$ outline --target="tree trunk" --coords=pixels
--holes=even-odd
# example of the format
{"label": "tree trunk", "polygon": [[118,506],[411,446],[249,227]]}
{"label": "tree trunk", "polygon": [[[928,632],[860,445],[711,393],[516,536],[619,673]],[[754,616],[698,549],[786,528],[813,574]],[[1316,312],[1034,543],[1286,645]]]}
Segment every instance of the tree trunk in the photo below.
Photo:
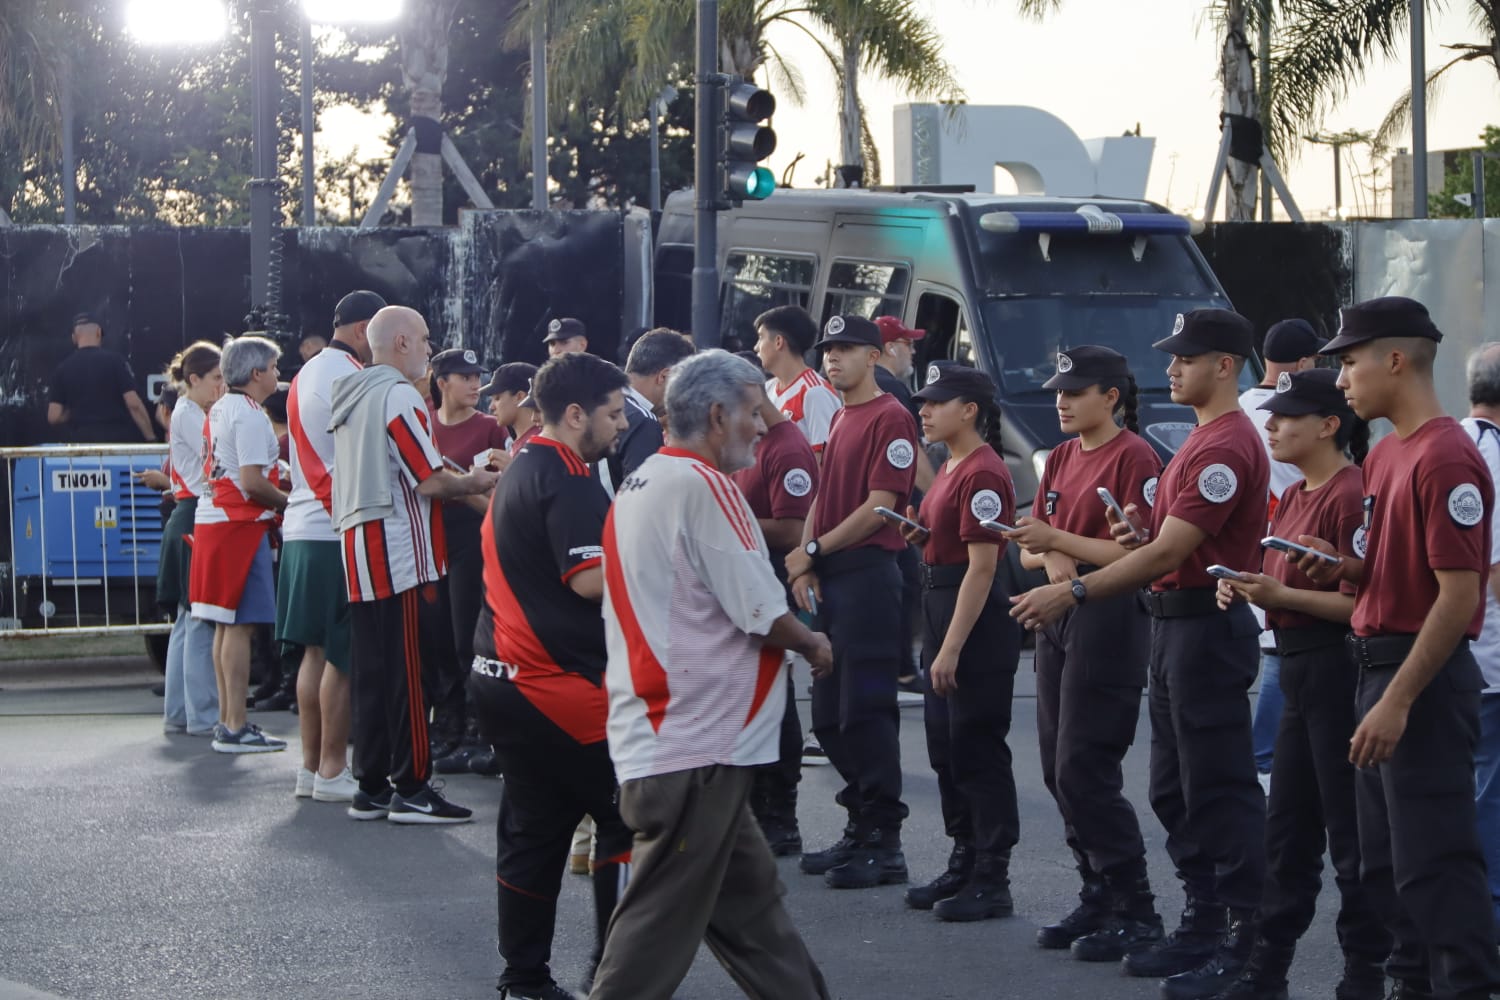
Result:
{"label": "tree trunk", "polygon": [[[1246,33],[1247,24],[1245,0],[1228,0],[1225,13],[1225,36],[1222,51],[1220,73],[1223,92],[1223,111],[1228,114],[1240,115],[1253,119],[1259,118],[1252,51]],[[1226,215],[1229,221],[1254,221],[1257,196],[1258,166],[1232,158],[1228,159],[1228,203]]]}
{"label": "tree trunk", "polygon": [[841,101],[839,116],[842,163],[838,171],[837,187],[851,187],[860,185],[864,161],[862,145],[863,119],[858,95],[860,40],[857,34],[842,40],[841,46],[842,66],[840,75]]}
{"label": "tree trunk", "polygon": [[[441,93],[448,65],[448,34],[458,0],[425,0],[417,4],[408,4],[401,33],[403,82],[410,96],[410,115],[414,123],[419,117],[440,123],[442,111]],[[417,226],[439,226],[443,224],[443,169],[440,151],[427,139],[432,132],[419,126],[419,132],[423,137],[411,161],[408,177],[412,201],[411,224]]]}

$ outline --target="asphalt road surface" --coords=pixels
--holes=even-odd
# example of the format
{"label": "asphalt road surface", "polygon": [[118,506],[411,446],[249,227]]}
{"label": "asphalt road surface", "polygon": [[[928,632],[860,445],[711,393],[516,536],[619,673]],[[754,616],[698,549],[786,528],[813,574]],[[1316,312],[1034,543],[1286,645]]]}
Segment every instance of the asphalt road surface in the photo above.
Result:
{"label": "asphalt road surface", "polygon": [[[467,775],[449,780],[446,794],[477,811],[473,825],[430,829],[349,821],[340,806],[293,798],[297,717],[287,713],[259,714],[256,722],[293,743],[287,753],[249,756],[215,755],[201,739],[164,736],[144,659],[0,667],[0,982],[0,1000],[31,998],[433,998],[492,997],[500,962],[495,948],[494,827],[501,782]],[[901,887],[837,892],[797,870],[795,858],[780,862],[788,906],[836,996],[845,1000],[1157,997],[1158,985],[1035,947],[1035,929],[1072,909],[1077,880],[1052,801],[1039,776],[1030,657],[1018,677],[1013,739],[1023,832],[1011,866],[1016,917],[965,925],[946,924],[903,906]],[[903,838],[913,879],[925,880],[941,871],[947,853],[917,705],[902,710],[902,749],[910,816]],[[559,911],[553,970],[563,986],[577,987],[592,940],[589,880],[567,875]],[[1183,901],[1145,797],[1147,725],[1143,716],[1127,766],[1127,789],[1141,814],[1161,910],[1172,927]],[[1331,881],[1292,973],[1294,997],[1329,997],[1342,966],[1332,928]],[[842,818],[831,802],[837,775],[827,766],[805,768],[800,811],[804,840],[814,850],[837,838]],[[705,949],[677,993],[678,1000],[718,1000],[742,995]]]}

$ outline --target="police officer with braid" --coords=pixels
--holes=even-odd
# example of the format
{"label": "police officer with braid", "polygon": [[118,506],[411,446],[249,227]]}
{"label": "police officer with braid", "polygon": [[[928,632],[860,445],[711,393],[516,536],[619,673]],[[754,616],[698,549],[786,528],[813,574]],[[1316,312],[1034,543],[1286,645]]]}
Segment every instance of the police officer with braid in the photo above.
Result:
{"label": "police officer with braid", "polygon": [[[1375,445],[1364,465],[1364,555],[1330,564],[1306,555],[1298,567],[1316,582],[1338,580],[1356,585],[1350,648],[1360,669],[1356,707],[1358,723],[1348,749],[1354,767],[1363,876],[1366,890],[1395,939],[1385,970],[1395,981],[1392,997],[1480,998],[1500,990],[1495,921],[1474,815],[1474,760],[1482,679],[1468,644],[1480,634],[1490,562],[1490,522],[1494,493],[1486,464],[1463,427],[1443,412],[1433,381],[1433,364],[1441,334],[1420,302],[1389,296],[1344,309],[1339,335],[1322,350],[1341,362],[1338,384],[1355,413],[1365,419],[1388,418],[1395,430]],[[1306,535],[1294,540],[1334,554],[1332,541]]]}
{"label": "police officer with braid", "polygon": [[[1145,848],[1135,810],[1123,794],[1123,757],[1134,740],[1146,680],[1151,620],[1137,592],[1085,602],[1036,634],[1037,715],[1043,777],[1063,816],[1066,839],[1082,877],[1079,906],[1066,917],[1039,930],[1038,944],[1045,949],[1071,949],[1081,961],[1116,961],[1160,938],[1163,932],[1147,876]],[[1097,488],[1106,487],[1117,500],[1149,511],[1156,494],[1162,464],[1154,449],[1137,434],[1137,388],[1125,357],[1109,348],[1083,345],[1058,353],[1056,374],[1044,384],[1055,391],[1061,431],[1077,435],[1051,451],[1040,482],[1033,516],[1020,519],[1008,537],[1024,546],[1023,566],[1045,570],[1051,582],[1068,583],[1095,568],[1117,561],[1127,551],[1114,541]]]}
{"label": "police officer with braid", "polygon": [[1261,900],[1265,861],[1265,802],[1253,765],[1248,690],[1258,670],[1258,622],[1243,603],[1221,613],[1209,564],[1250,566],[1258,556],[1269,479],[1268,458],[1254,427],[1238,405],[1238,378],[1254,349],[1254,328],[1245,318],[1227,310],[1203,309],[1180,315],[1172,335],[1153,346],[1173,357],[1167,369],[1172,401],[1193,407],[1198,423],[1160,478],[1149,527],[1137,522],[1138,504],[1125,506],[1128,523],[1111,518],[1115,539],[1135,551],[1073,582],[1044,585],[1017,599],[1013,613],[1028,628],[1040,629],[1090,599],[1119,596],[1150,582],[1148,605],[1152,618],[1149,705],[1152,728],[1150,791],[1153,808],[1168,833],[1167,849],[1185,886],[1187,902],[1179,928],[1147,949],[1127,954],[1122,963],[1127,975],[1162,978],[1165,1000],[1190,1000],[1212,996],[1239,975],[1256,940],[1255,911]]}

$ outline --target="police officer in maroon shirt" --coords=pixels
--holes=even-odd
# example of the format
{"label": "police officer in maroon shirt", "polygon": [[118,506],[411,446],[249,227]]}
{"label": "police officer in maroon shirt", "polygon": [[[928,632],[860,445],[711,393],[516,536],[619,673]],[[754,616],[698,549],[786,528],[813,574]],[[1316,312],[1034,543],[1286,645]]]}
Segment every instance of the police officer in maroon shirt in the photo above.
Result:
{"label": "police officer in maroon shirt", "polygon": [[1251,566],[1259,556],[1269,480],[1268,458],[1255,427],[1238,406],[1238,377],[1254,349],[1254,328],[1247,319],[1227,310],[1202,309],[1179,316],[1172,335],[1153,346],[1173,356],[1167,370],[1173,402],[1193,406],[1198,424],[1160,477],[1149,528],[1137,522],[1137,504],[1124,508],[1132,523],[1113,523],[1115,539],[1136,550],[1110,565],[1068,583],[1047,584],[1017,599],[1013,613],[1027,628],[1041,628],[1092,597],[1117,597],[1149,582],[1148,608],[1152,616],[1149,709],[1152,726],[1150,792],[1153,808],[1168,833],[1167,849],[1185,886],[1187,902],[1179,928],[1147,949],[1126,955],[1122,967],[1131,976],[1162,977],[1165,1000],[1208,997],[1231,984],[1246,963],[1256,938],[1255,911],[1261,900],[1265,866],[1265,802],[1254,768],[1248,690],[1259,669],[1258,623],[1243,603],[1221,613],[1208,565]]}
{"label": "police officer in maroon shirt", "polygon": [[893,396],[879,391],[874,374],[883,346],[876,324],[860,316],[832,316],[816,348],[824,354],[826,374],[846,404],[835,414],[823,456],[821,483],[800,547],[787,556],[786,567],[796,601],[803,610],[818,611],[819,629],[830,636],[836,665],[832,677],[813,680],[813,731],[846,784],[835,799],[849,814],[843,837],[828,850],[802,855],[802,871],[822,875],[832,888],[865,888],[908,880],[899,832],[908,810],[902,800],[897,683],[902,658],[900,621],[902,584],[896,556],[907,545],[895,526],[875,514],[875,507],[904,510],[913,487],[918,444],[910,414]]}
{"label": "police officer in maroon shirt", "polygon": [[[1144,843],[1135,810],[1123,794],[1123,759],[1135,737],[1148,664],[1151,622],[1137,591],[1088,601],[1036,634],[1037,730],[1044,782],[1057,802],[1082,881],[1079,905],[1062,919],[1038,929],[1040,948],[1068,949],[1082,961],[1116,961],[1160,938],[1164,934],[1148,879]],[[1137,387],[1124,356],[1104,346],[1078,345],[1058,354],[1056,372],[1044,387],[1055,390],[1060,430],[1072,436],[1049,453],[1031,516],[1019,520],[1007,537],[1024,546],[1023,566],[1044,570],[1052,582],[1070,581],[1127,554],[1112,538],[1106,509],[1096,490],[1104,487],[1121,503],[1151,510],[1163,464],[1155,451],[1137,432]]]}
{"label": "police officer in maroon shirt", "polygon": [[[1337,929],[1346,969],[1334,992],[1335,1000],[1382,1000],[1386,993],[1383,965],[1392,941],[1362,886],[1355,800],[1355,770],[1348,760],[1348,747],[1355,728],[1355,694],[1359,671],[1345,647],[1354,596],[1337,579],[1317,584],[1299,570],[1293,557],[1267,548],[1260,573],[1246,571],[1219,584],[1220,604],[1243,599],[1263,608],[1281,660],[1279,684],[1286,697],[1275,742],[1267,819],[1268,870],[1255,951],[1238,981],[1220,995],[1228,1000],[1281,1000],[1287,996],[1287,975],[1297,943],[1314,918],[1326,845],[1340,896]],[[1306,535],[1334,539],[1341,554],[1357,557],[1364,551],[1361,462],[1368,448],[1368,426],[1349,409],[1332,369],[1280,372],[1274,392],[1257,407],[1272,414],[1266,426],[1272,460],[1290,464],[1303,477],[1285,486],[1277,502],[1269,534],[1290,540]]]}
{"label": "police officer in maroon shirt", "polygon": [[[776,575],[786,584],[784,559],[789,552],[799,547],[819,481],[819,464],[810,444],[797,425],[773,404],[763,390],[759,411],[768,429],[755,448],[755,464],[730,476],[742,491],[764,535]],[[796,706],[794,682],[788,670],[786,690],[787,701],[780,734],[778,762],[757,769],[751,793],[751,808],[774,855],[785,856],[801,854],[802,844],[796,811],[803,736]],[[753,352],[745,352],[753,365],[760,366]]]}
{"label": "police officer in maroon shirt", "polygon": [[[1359,417],[1389,419],[1395,431],[1377,443],[1364,464],[1364,558],[1346,557],[1331,566],[1305,556],[1298,567],[1316,581],[1336,579],[1356,585],[1350,648],[1360,669],[1357,697],[1358,724],[1348,751],[1357,774],[1356,795],[1363,875],[1367,891],[1396,940],[1385,970],[1396,982],[1392,997],[1479,998],[1500,990],[1495,921],[1475,822],[1473,770],[1482,677],[1467,644],[1479,635],[1488,580],[1493,487],[1484,461],[1463,427],[1443,413],[1431,374],[1440,334],[1423,305],[1411,299],[1389,296],[1344,309],[1339,335],[1321,350],[1342,363],[1338,385]],[[1299,540],[1326,552],[1335,551],[1330,541],[1308,535]]]}

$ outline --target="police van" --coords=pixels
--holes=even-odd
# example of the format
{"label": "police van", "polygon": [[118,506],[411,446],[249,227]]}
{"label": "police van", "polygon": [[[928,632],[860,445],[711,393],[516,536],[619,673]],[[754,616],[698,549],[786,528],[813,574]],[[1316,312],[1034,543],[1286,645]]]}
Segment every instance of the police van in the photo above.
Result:
{"label": "police van", "polygon": [[[754,318],[774,305],[793,304],[807,309],[821,324],[834,314],[893,315],[927,335],[917,346],[916,372],[938,357],[970,363],[992,374],[1000,390],[1003,447],[1022,505],[1029,504],[1049,450],[1062,441],[1052,392],[1041,387],[1054,373],[1059,349],[1097,343],[1127,356],[1139,386],[1141,432],[1166,457],[1175,452],[1195,423],[1192,411],[1169,400],[1166,356],[1150,346],[1171,333],[1177,314],[1200,308],[1231,308],[1228,298],[1191,238],[1196,224],[1148,202],[1106,198],[1007,196],[935,190],[784,190],[720,215],[718,258],[721,271],[720,334],[727,350],[747,349],[755,340]],[[656,322],[689,330],[693,242],[693,192],[669,196],[658,232],[654,264]],[[1242,377],[1244,389],[1260,381],[1258,361],[1254,358]]]}

